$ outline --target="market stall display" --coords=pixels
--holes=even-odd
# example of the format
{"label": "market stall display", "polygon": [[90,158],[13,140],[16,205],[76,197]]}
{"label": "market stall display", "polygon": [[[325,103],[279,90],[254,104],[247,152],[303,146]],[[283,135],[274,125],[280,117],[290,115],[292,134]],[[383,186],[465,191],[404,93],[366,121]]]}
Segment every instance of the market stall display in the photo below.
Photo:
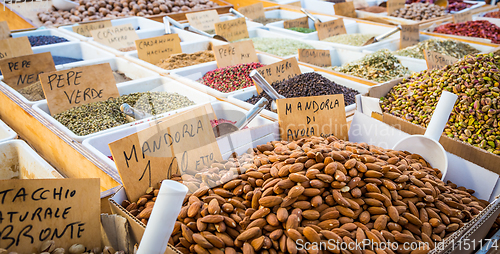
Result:
{"label": "market stall display", "polygon": [[476,21],[469,21],[457,24],[453,23],[449,23],[438,27],[434,29],[434,32],[438,33],[471,37],[476,37],[491,40],[492,43],[499,44],[500,42],[500,27],[485,20],[478,20]]}
{"label": "market stall display", "polygon": [[419,43],[416,45],[405,48],[394,52],[395,55],[404,56],[413,58],[424,59],[424,55],[423,50],[431,50],[438,53],[450,56],[457,58],[462,58],[467,55],[472,54],[479,53],[480,51],[468,44],[460,42],[461,41],[447,40],[431,39]]}
{"label": "market stall display", "polygon": [[397,10],[390,14],[390,16],[413,20],[418,21],[431,19],[444,16],[446,15],[445,8],[433,4],[425,3],[414,3],[407,5],[403,8]]}

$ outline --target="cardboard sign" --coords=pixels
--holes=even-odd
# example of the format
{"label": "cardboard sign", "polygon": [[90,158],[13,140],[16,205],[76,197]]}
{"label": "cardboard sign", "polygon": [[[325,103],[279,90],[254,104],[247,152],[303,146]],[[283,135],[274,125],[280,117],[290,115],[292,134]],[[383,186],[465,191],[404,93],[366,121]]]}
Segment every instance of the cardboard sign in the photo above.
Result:
{"label": "cardboard sign", "polygon": [[10,38],[10,36],[11,32],[7,21],[1,21],[0,24],[0,40]]}
{"label": "cardboard sign", "polygon": [[299,61],[311,64],[322,67],[327,67],[332,66],[330,52],[330,50],[307,49],[298,49],[299,59]]}
{"label": "cardboard sign", "polygon": [[216,34],[221,36],[225,38],[229,41],[234,41],[242,39],[249,38],[249,35],[247,26],[245,18],[236,18],[238,19],[223,21],[224,22],[219,22],[215,24],[215,30]]}
{"label": "cardboard sign", "polygon": [[282,140],[296,140],[306,137],[315,136],[328,137],[333,135],[340,139],[346,139],[348,132],[345,113],[344,97],[341,93],[336,95],[330,95],[294,98],[280,99],[276,101],[277,105],[278,119],[280,126],[280,133]]}
{"label": "cardboard sign", "polygon": [[33,52],[28,37],[24,36],[26,37],[11,38],[0,40],[0,60],[15,57],[33,54]]}
{"label": "cardboard sign", "polygon": [[420,40],[419,33],[419,24],[415,24],[411,25],[401,25],[402,27],[400,34],[400,49],[401,49],[418,44]]}
{"label": "cardboard sign", "polygon": [[174,174],[188,174],[192,177],[202,168],[210,165],[216,160],[221,161],[222,157],[213,132],[205,106],[201,106],[172,116],[168,120],[164,119],[158,124],[109,144],[110,149],[117,167],[129,200],[137,200],[149,186],[155,186],[162,180],[169,178]]}
{"label": "cardboard sign", "polygon": [[440,69],[445,66],[448,65],[454,64],[458,59],[453,57],[441,54],[433,51],[429,51],[424,49],[424,56],[426,61],[427,67],[429,70],[436,69]]}
{"label": "cardboard sign", "polygon": [[353,2],[355,9],[357,9],[369,7],[369,4],[365,1],[367,0],[349,0]]}
{"label": "cardboard sign", "polygon": [[216,10],[211,10],[207,11],[204,11],[186,14],[186,17],[190,25],[200,30],[205,31],[214,29],[215,23],[220,22],[220,19]]}
{"label": "cardboard sign", "polygon": [[0,60],[0,70],[2,71],[4,82],[16,90],[18,90],[38,81],[39,79],[39,74],[46,72],[51,72],[56,71],[55,65],[52,57],[50,52],[29,55]]}
{"label": "cardboard sign", "polygon": [[[269,84],[271,84],[278,81],[281,82],[294,77],[301,74],[301,70],[300,69],[296,57],[291,57],[291,58],[283,60],[279,62],[275,63],[256,69],[263,77]],[[259,95],[263,90],[256,84],[256,88]]]}
{"label": "cardboard sign", "polygon": [[108,62],[102,64],[79,67],[60,71],[40,74],[40,78],[43,90],[52,116],[72,108],[93,102],[104,101],[110,98],[115,98],[120,97],[112,71]]}
{"label": "cardboard sign", "polygon": [[74,32],[86,37],[92,37],[90,31],[95,30],[104,29],[102,28],[112,27],[112,24],[110,20],[105,20],[103,21],[99,21],[77,25],[72,27],[73,31]]}
{"label": "cardboard sign", "polygon": [[461,12],[453,14],[453,22],[456,23],[461,23],[469,21],[472,21],[472,12],[470,11],[464,11],[466,12]]}
{"label": "cardboard sign", "polygon": [[123,25],[100,29],[90,31],[93,38],[96,42],[100,43],[112,48],[117,49],[127,48],[135,46],[135,41],[140,39],[137,34],[134,27],[130,24],[125,24]]}
{"label": "cardboard sign", "polygon": [[99,178],[89,179],[26,179],[0,180],[0,191],[2,198],[0,202],[1,212],[0,229],[1,234],[0,248],[19,253],[38,253],[42,243],[48,240],[54,240],[57,247],[67,249],[74,244],[81,244],[90,249],[101,246],[100,237],[101,233],[100,216],[100,182]]}
{"label": "cardboard sign", "polygon": [[258,3],[242,7],[241,7],[237,10],[246,17],[250,19],[254,19],[265,18],[265,16],[264,7],[262,2],[260,2]]}
{"label": "cardboard sign", "polygon": [[393,13],[393,12],[397,10],[405,7],[406,0],[387,0],[387,12],[389,15]]}
{"label": "cardboard sign", "polygon": [[338,3],[334,4],[334,7],[335,15],[344,16],[349,17],[356,18],[355,7],[353,2],[346,2],[342,3]]}
{"label": "cardboard sign", "polygon": [[341,34],[347,34],[342,17],[338,19],[326,22],[318,23],[315,24],[316,29],[318,32],[318,36],[319,40],[323,40],[330,37]]}
{"label": "cardboard sign", "polygon": [[305,28],[309,28],[308,17],[301,17],[301,18],[286,20],[285,20],[283,24],[285,29],[296,27]]}
{"label": "cardboard sign", "polygon": [[143,60],[152,64],[157,64],[162,60],[173,54],[182,53],[182,50],[178,34],[167,34],[161,36],[144,39],[138,40],[135,41],[139,59]]}
{"label": "cardboard sign", "polygon": [[238,64],[242,64],[255,62],[259,62],[252,40],[246,40],[224,45],[213,46],[215,47],[213,49],[218,68],[221,68],[229,66],[233,66]]}

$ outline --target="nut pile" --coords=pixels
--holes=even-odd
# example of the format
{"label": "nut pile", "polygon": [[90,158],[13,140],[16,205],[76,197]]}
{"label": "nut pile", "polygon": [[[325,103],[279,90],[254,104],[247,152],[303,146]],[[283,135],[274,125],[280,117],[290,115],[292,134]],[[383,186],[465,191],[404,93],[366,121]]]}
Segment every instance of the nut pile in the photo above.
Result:
{"label": "nut pile", "polygon": [[500,44],[500,27],[496,26],[496,25],[485,20],[478,20],[476,21],[470,21],[459,23],[449,23],[435,28],[434,32],[439,33],[455,35],[471,37],[477,37],[491,40],[492,43]]}
{"label": "nut pile", "polygon": [[[344,98],[345,106],[347,106],[355,103],[355,97],[359,92],[350,88],[337,84],[330,80],[315,72],[308,72],[296,76],[282,82],[273,82],[271,85],[277,92],[287,98],[291,98],[326,95],[339,94],[343,94]],[[263,96],[270,101],[273,101],[268,94],[264,92],[261,93],[263,94],[254,96],[247,100],[248,103],[254,104],[258,102]],[[271,102],[266,107],[266,109],[271,110]]]}
{"label": "nut pile", "polygon": [[395,55],[403,56],[421,59],[425,59],[423,50],[430,50],[442,54],[454,57],[459,59],[464,57],[465,55],[478,53],[481,52],[470,45],[459,41],[451,40],[430,39],[419,43],[413,46],[408,47],[394,52]]}
{"label": "nut pile", "polygon": [[222,68],[218,68],[212,71],[207,72],[203,77],[201,81],[205,85],[224,93],[228,93],[231,92],[248,87],[253,86],[253,82],[249,75],[252,70],[265,66],[260,63],[250,63],[248,64],[239,64],[234,66],[230,66]]}
{"label": "nut pile", "polygon": [[185,53],[174,54],[165,59],[163,59],[155,65],[163,69],[170,70],[190,66],[202,63],[208,62],[215,61],[215,58],[212,50],[206,50],[205,51],[201,51],[194,53],[189,54]]}
{"label": "nut pile", "polygon": [[381,106],[385,112],[392,114],[418,125],[427,126],[443,89],[458,95],[458,99],[444,131],[447,136],[481,148],[496,155],[500,154],[500,133],[498,117],[500,112],[500,105],[499,101],[500,91],[499,85],[500,79],[499,75],[500,57],[493,54],[481,54],[474,56],[467,56],[456,63],[445,67],[439,70],[425,71],[414,74],[397,85],[382,99]]}
{"label": "nut pile", "polygon": [[46,12],[41,12],[37,14],[39,20],[44,23],[44,26],[48,26],[68,24],[82,22],[100,20],[104,18],[110,19],[121,18],[131,16],[147,16],[160,14],[175,13],[193,11],[201,11],[218,6],[218,4],[208,0],[133,0],[78,0],[79,6],[69,11],[58,10],[54,7],[50,10]]}
{"label": "nut pile", "polygon": [[[441,241],[462,227],[488,205],[487,201],[479,200],[470,194],[475,191],[440,181],[440,171],[430,167],[423,158],[416,154],[390,150],[364,144],[341,141],[333,137],[326,138],[312,137],[292,142],[276,141],[257,146],[252,155],[248,154],[214,164],[205,171],[213,173],[242,170],[242,174],[234,179],[218,181],[220,185],[214,189],[201,188],[189,196],[179,215],[169,242],[183,253],[304,253],[297,250],[297,243],[321,243],[331,247],[338,246],[342,243],[361,242],[366,239],[376,242],[399,242],[401,249],[406,242],[427,243],[426,250],[435,248],[435,241]],[[363,253],[354,249],[351,253]]]}
{"label": "nut pile", "polygon": [[347,63],[340,67],[330,67],[332,70],[344,73],[363,78],[377,82],[384,82],[392,80],[396,78],[411,74],[411,71],[407,67],[403,66],[399,60],[386,49],[381,49],[374,53],[367,55],[360,60],[349,63]]}
{"label": "nut pile", "polygon": [[323,40],[322,41],[328,42],[337,43],[354,46],[361,46],[366,42],[373,37],[375,37],[379,34],[367,34],[356,33],[352,34],[342,34],[330,37]]}
{"label": "nut pile", "polygon": [[390,16],[418,21],[422,20],[426,20],[443,16],[447,15],[445,12],[445,8],[440,6],[428,3],[413,3],[397,10],[390,14]]}

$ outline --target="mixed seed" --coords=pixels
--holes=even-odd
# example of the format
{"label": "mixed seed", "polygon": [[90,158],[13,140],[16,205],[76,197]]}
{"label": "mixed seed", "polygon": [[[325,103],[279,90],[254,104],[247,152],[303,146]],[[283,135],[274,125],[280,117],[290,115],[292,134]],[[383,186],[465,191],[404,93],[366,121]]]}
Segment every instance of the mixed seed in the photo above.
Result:
{"label": "mixed seed", "polygon": [[379,34],[365,34],[355,33],[353,34],[342,34],[330,37],[323,40],[321,41],[336,43],[354,46],[361,46],[366,42],[373,37],[377,36]]}
{"label": "mixed seed", "polygon": [[251,39],[254,44],[256,50],[283,57],[297,54],[297,49],[314,49],[314,47],[308,44],[295,40],[291,39],[277,38],[270,38],[256,37]]}
{"label": "mixed seed", "polygon": [[412,58],[425,59],[423,49],[428,50],[460,59],[467,55],[481,52],[468,44],[461,42],[453,40],[430,39],[419,43],[413,46],[408,47],[397,51],[394,54],[401,56],[411,57]]}
{"label": "mixed seed", "polygon": [[230,66],[213,70],[206,73],[201,80],[203,84],[216,90],[225,93],[231,92],[248,87],[252,86],[254,84],[252,80],[249,75],[252,70],[265,66],[260,63],[250,63],[248,64],[239,64],[234,66]]}

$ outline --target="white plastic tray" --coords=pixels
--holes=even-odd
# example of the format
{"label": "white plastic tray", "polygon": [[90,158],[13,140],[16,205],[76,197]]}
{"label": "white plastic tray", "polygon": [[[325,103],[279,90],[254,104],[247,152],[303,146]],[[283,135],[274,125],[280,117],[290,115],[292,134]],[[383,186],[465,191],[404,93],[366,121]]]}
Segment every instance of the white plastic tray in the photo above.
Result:
{"label": "white plastic tray", "polygon": [[[356,10],[357,19],[358,18],[378,17],[382,17],[386,20],[392,23],[397,24],[406,25],[411,24],[415,24],[423,22],[429,23],[429,20],[420,21],[410,20],[412,19],[407,19],[391,16],[388,15],[387,12],[378,13],[374,13],[370,12]],[[445,18],[449,18],[451,17],[449,14],[438,18],[435,18],[437,22],[437,19]]]}
{"label": "white plastic tray", "polygon": [[451,11],[449,12],[453,14],[455,13],[459,13],[464,12],[478,8],[484,6],[486,3],[483,1],[468,1],[466,0],[462,2],[473,4],[472,6],[463,10],[457,12],[453,11]]}
{"label": "white plastic tray", "polygon": [[[368,93],[369,86],[336,76],[328,74],[324,72],[315,71],[320,74],[324,77],[340,85],[356,90],[362,94]],[[253,90],[243,92],[238,94],[232,95],[228,97],[228,101],[236,105],[246,109],[249,109],[254,106],[246,101],[246,100],[258,94],[254,88]],[[274,120],[278,120],[278,114],[265,109],[260,113]],[[354,103],[345,107],[346,115],[349,115],[356,110],[356,104]]]}
{"label": "white plastic tray", "polygon": [[[188,46],[195,43],[209,40],[209,38],[204,36],[173,27],[171,27],[172,32],[178,35],[181,41],[181,47]],[[88,42],[93,45],[99,47],[108,51],[118,56],[133,53],[137,54],[138,50],[127,51],[129,52],[123,52],[95,41],[91,38]],[[165,30],[148,30],[150,31],[145,31],[139,34],[138,35],[140,39],[144,39],[154,37],[165,35]]]}
{"label": "white plastic tray", "polygon": [[[16,38],[26,36],[54,36],[61,37],[66,39],[70,42],[76,42],[80,41],[80,40],[66,33],[60,31],[56,29],[39,29],[41,30],[37,30],[22,32],[16,32],[11,34],[13,38]],[[50,44],[46,45],[36,46],[34,47],[42,47],[52,45],[60,45],[60,43],[55,43],[57,44]],[[63,43],[68,43],[66,42],[60,42]]]}
{"label": "white plastic tray", "polygon": [[[115,163],[107,156],[111,156],[111,152],[109,148],[108,144],[149,127],[149,123],[145,123],[134,126],[136,127],[130,127],[99,135],[89,138],[83,141],[82,144],[85,147],[113,169],[117,170]],[[211,103],[217,117],[233,121],[239,120],[239,115],[236,111],[243,115],[246,111],[229,103],[217,101]],[[272,122],[258,115],[248,126],[250,130],[244,130],[249,132],[251,137],[261,137],[268,134],[255,127],[257,127],[273,123]],[[219,139],[218,143],[221,148],[222,153],[228,152],[223,147],[229,147],[228,139]],[[232,138],[232,142],[233,147],[239,147],[242,140]]]}
{"label": "white plastic tray", "polygon": [[[201,41],[185,44],[181,44],[182,52],[185,53],[193,53],[197,52],[211,49],[213,45],[222,45],[228,43],[217,40],[204,40],[206,41]],[[138,58],[138,54],[136,50],[135,52],[130,52],[125,54],[124,56],[126,59],[159,73],[169,73],[174,70],[167,70],[159,67],[153,64],[147,62]],[[190,66],[186,67],[176,69],[181,70]],[[192,65],[195,66],[197,65]]]}
{"label": "white plastic tray", "polygon": [[[126,60],[121,58],[113,58],[111,59],[103,59],[84,61],[76,62],[75,65],[70,65],[71,68],[84,66],[93,65],[104,63],[109,63],[113,71],[120,71],[133,80],[136,80],[144,78],[159,76],[159,74],[155,72],[145,68],[137,65]],[[32,101],[28,100],[22,95],[14,89],[3,82],[0,82],[0,85],[5,87],[24,102],[31,106],[39,102],[45,101],[47,100]],[[60,65],[55,69],[60,70],[69,69],[68,65]],[[131,81],[120,83],[118,85],[124,84]]]}
{"label": "white plastic tray", "polygon": [[13,130],[7,125],[4,122],[0,120],[0,142],[3,142],[18,138],[17,137],[17,133]]}
{"label": "white plastic tray", "polygon": [[[325,1],[315,0],[300,0],[301,6],[303,8],[311,12],[324,13],[322,14],[334,15],[335,13],[333,5],[336,3],[334,3]],[[278,0],[280,4],[289,4],[294,2],[298,2],[298,0]],[[369,6],[372,6],[377,5],[377,2],[374,0],[368,0],[367,2]]]}
{"label": "white plastic tray", "polygon": [[153,119],[164,117],[199,105],[211,102],[216,100],[215,98],[191,88],[171,79],[163,77],[152,77],[154,78],[149,78],[128,82],[122,85],[117,86],[121,96],[122,95],[138,92],[157,91],[155,92],[163,91],[180,94],[186,96],[195,103],[195,105],[161,114],[134,122],[115,127],[88,135],[83,136],[79,136],[57,121],[51,115],[46,101],[33,105],[34,110],[39,113],[63,132],[76,141],[81,142],[85,139],[99,135],[99,134],[112,132],[115,130],[121,129],[136,125],[143,122],[147,122]]}
{"label": "white plastic tray", "polygon": [[[154,21],[146,18],[140,17],[131,17],[127,18],[123,18],[111,20],[112,25],[117,26],[127,24],[131,24],[135,28],[137,33],[139,34],[153,30],[160,30],[164,31],[164,27],[163,23]],[[74,32],[72,27],[79,24],[74,24],[72,25],[62,26],[58,28],[67,33],[78,39],[85,41],[90,39],[93,37],[86,37]],[[141,28],[138,30],[136,29]]]}
{"label": "white plastic tray", "polygon": [[59,178],[63,178],[63,176],[44,160],[29,146],[23,140],[12,140],[0,143],[0,180],[6,180],[14,178],[19,179],[36,179]]}
{"label": "white plastic tray", "polygon": [[[180,80],[185,84],[205,93],[209,94],[218,98],[227,98],[228,96],[244,92],[244,91],[255,90],[255,86],[251,86],[243,89],[238,90],[228,93],[224,93],[216,90],[196,81],[201,78],[208,72],[217,69],[217,64],[214,60],[214,62],[205,63],[176,70],[174,70],[170,73],[173,78]],[[281,61],[281,59],[261,54],[257,54],[260,63],[267,65]],[[313,69],[306,67],[300,66],[302,73],[308,72],[312,72]]]}

